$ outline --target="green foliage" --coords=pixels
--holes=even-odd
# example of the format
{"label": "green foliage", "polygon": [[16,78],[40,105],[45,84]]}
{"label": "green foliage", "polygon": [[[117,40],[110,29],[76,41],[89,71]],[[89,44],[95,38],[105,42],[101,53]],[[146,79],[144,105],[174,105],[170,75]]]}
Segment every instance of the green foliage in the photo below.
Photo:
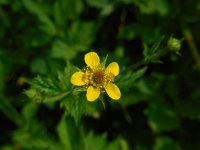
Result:
{"label": "green foliage", "polygon": [[16,110],[13,106],[8,100],[7,102],[7,100],[1,93],[0,97],[1,101],[0,106],[0,110],[5,114],[6,114],[7,117],[11,120],[18,125],[22,124],[22,119],[18,112]]}
{"label": "green foliage", "polygon": [[[200,122],[200,100],[199,78],[200,62],[199,45],[200,41],[199,34],[200,19],[199,15],[200,3],[196,1],[185,1],[177,0],[173,1],[161,0],[53,0],[46,1],[35,0],[0,0],[0,109],[1,126],[0,149],[5,150],[121,150],[200,150],[200,132],[199,128]],[[119,63],[120,71],[114,82],[119,88],[122,96],[119,101],[113,101],[103,92],[100,99],[93,102],[86,101],[86,88],[73,86],[70,81],[72,74],[77,71],[85,69],[84,56],[89,51],[96,51],[103,61],[103,65],[107,67],[106,60]]]}
{"label": "green foliage", "polygon": [[180,150],[181,149],[179,145],[170,138],[168,137],[160,137],[156,139],[155,144],[153,148],[153,150],[170,150],[168,149],[175,150]]}
{"label": "green foliage", "polygon": [[[130,71],[125,74],[118,77],[116,81],[117,85],[118,83],[119,88],[125,91],[129,89],[134,85],[133,83],[144,74],[147,69],[147,67],[143,67],[145,68],[142,68],[136,71]],[[130,84],[131,83],[133,84]]]}
{"label": "green foliage", "polygon": [[106,139],[106,135],[104,134],[103,134],[99,136],[95,136],[94,133],[90,132],[89,132],[87,136],[86,134],[86,136],[83,142],[84,142],[84,146],[85,148],[83,149],[88,150],[92,149],[101,150],[105,149],[108,150],[119,150],[121,149],[120,146],[119,140],[114,141],[113,143],[109,143],[109,145]]}
{"label": "green foliage", "polygon": [[57,127],[57,131],[60,141],[64,147],[64,149],[69,150],[78,149],[78,147],[77,143],[79,138],[77,133],[76,130],[76,129],[71,119],[66,120],[64,116],[59,123]]}
{"label": "green foliage", "polygon": [[[158,104],[150,104],[150,106],[145,111],[145,112],[148,117],[149,122],[148,122],[150,127],[151,127],[153,131],[157,133],[161,132],[170,131],[178,128],[180,122],[178,116],[175,111],[171,108],[167,107],[166,105]],[[166,123],[167,121],[167,125]]]}
{"label": "green foliage", "polygon": [[57,30],[54,24],[47,15],[46,13],[37,2],[33,2],[32,0],[24,0],[22,1],[24,6],[28,11],[30,13],[37,17],[38,21],[39,21],[41,30],[42,30],[48,34],[51,35],[55,35],[57,32]]}
{"label": "green foliage", "polygon": [[74,92],[64,100],[61,104],[61,106],[65,108],[67,111],[68,112],[74,117],[76,123],[78,124],[80,119],[81,119],[82,114],[85,113],[86,113],[87,109],[87,101],[85,97],[86,96],[81,93],[77,93],[76,91]]}

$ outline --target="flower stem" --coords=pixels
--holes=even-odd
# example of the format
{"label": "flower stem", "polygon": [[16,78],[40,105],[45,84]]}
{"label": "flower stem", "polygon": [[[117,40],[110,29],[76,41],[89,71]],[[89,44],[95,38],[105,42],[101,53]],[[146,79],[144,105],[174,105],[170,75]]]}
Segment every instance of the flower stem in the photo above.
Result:
{"label": "flower stem", "polygon": [[100,99],[103,105],[104,111],[106,108],[104,101],[103,96],[100,95],[99,99]]}

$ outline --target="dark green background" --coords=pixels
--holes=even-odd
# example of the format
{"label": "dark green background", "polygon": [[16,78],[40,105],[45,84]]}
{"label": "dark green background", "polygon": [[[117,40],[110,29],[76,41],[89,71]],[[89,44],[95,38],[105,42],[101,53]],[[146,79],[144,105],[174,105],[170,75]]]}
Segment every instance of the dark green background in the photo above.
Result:
{"label": "dark green background", "polygon": [[[129,150],[200,150],[200,56],[199,52],[200,42],[200,1],[183,0],[0,0],[0,149],[5,150],[80,150]],[[121,101],[113,102],[106,96],[106,109],[104,110],[100,101],[89,104],[91,108],[88,115],[82,116],[81,121],[76,125],[74,120],[66,113],[76,107],[66,108],[60,107],[59,102],[47,104],[41,104],[32,101],[24,94],[24,90],[29,88],[28,84],[24,82],[24,78],[32,78],[38,75],[52,78],[57,76],[58,72],[63,72],[67,62],[79,67],[84,67],[84,54],[90,51],[96,51],[102,59],[108,54],[108,62],[117,61],[121,70],[137,72],[134,76],[125,71],[122,75],[124,83],[120,85],[122,93]],[[158,59],[163,63],[148,62],[148,68],[142,78],[137,71],[143,66],[127,68],[143,60],[144,45],[151,47],[164,35],[166,40],[160,47],[167,47],[166,41],[172,36],[180,40],[184,38],[180,51],[181,57],[172,50]]]}

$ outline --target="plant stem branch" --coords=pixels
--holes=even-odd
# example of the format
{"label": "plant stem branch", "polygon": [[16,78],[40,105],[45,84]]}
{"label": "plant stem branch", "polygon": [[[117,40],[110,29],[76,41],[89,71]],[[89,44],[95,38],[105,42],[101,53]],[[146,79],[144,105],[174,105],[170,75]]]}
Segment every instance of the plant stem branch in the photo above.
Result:
{"label": "plant stem branch", "polygon": [[186,41],[189,47],[190,53],[191,51],[192,56],[195,61],[197,68],[198,66],[199,72],[200,70],[200,55],[198,51],[198,49],[196,45],[192,34],[190,29],[188,27],[184,26],[182,29],[182,32],[184,36],[184,38]]}
{"label": "plant stem branch", "polygon": [[44,104],[46,102],[50,103],[48,102],[55,102],[60,100],[69,95],[72,91],[72,90],[68,91],[67,91],[63,93],[56,96],[51,97],[47,97],[43,100]]}

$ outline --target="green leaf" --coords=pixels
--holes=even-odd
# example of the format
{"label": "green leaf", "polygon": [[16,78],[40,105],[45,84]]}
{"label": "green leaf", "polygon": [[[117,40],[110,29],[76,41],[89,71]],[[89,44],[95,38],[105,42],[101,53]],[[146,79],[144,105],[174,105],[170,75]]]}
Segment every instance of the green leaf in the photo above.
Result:
{"label": "green leaf", "polygon": [[14,132],[13,137],[14,142],[19,144],[20,145],[25,149],[33,149],[42,150],[46,149],[51,150],[63,150],[63,146],[57,141],[48,133],[46,131],[44,126],[39,122],[34,119],[32,119],[32,121],[27,124],[25,124],[20,128]]}
{"label": "green leaf", "polygon": [[73,22],[70,29],[68,30],[67,41],[69,45],[71,45],[72,48],[77,51],[87,51],[88,48],[92,43],[95,39],[95,36],[97,28],[97,24],[94,22],[85,22],[75,21],[77,22]]}
{"label": "green leaf", "polygon": [[143,43],[147,43],[152,45],[160,36],[160,29],[158,28],[152,27],[147,24],[148,25],[144,24],[146,25],[139,23],[134,23],[126,25],[125,25],[122,30],[117,34],[119,35],[117,35],[119,39],[133,40],[134,39],[138,37],[141,37],[143,42]]}
{"label": "green leaf", "polygon": [[12,121],[17,125],[21,125],[23,122],[22,118],[15,108],[7,98],[1,93],[0,94],[0,110]]}
{"label": "green leaf", "polygon": [[45,32],[50,35],[55,35],[57,32],[57,30],[54,24],[44,11],[44,9],[42,9],[40,5],[36,2],[31,0],[23,0],[23,3],[26,9],[31,13],[36,16],[37,16],[38,20],[39,20],[41,25],[41,29]]}
{"label": "green leaf", "polygon": [[116,139],[115,141],[109,142],[107,147],[106,150],[129,150],[127,143],[124,139]]}
{"label": "green leaf", "polygon": [[93,7],[97,8],[101,10],[100,15],[103,16],[107,16],[111,14],[114,10],[114,5],[115,3],[111,1],[107,0],[103,0],[99,1],[95,0],[86,0],[86,1],[88,4],[89,5],[92,7]]}
{"label": "green leaf", "polygon": [[70,46],[66,43],[60,40],[57,40],[53,43],[51,55],[54,58],[59,58],[65,60],[65,61],[73,59],[77,55],[77,51],[75,50],[73,46]]}
{"label": "green leaf", "polygon": [[44,58],[37,58],[33,59],[30,65],[31,69],[33,73],[46,74],[48,73],[47,66],[47,65]]}
{"label": "green leaf", "polygon": [[132,86],[131,91],[134,91],[134,95],[133,92],[129,92],[123,93],[121,98],[123,99],[119,101],[120,104],[124,106],[127,106],[139,103],[140,102],[145,100],[146,98],[146,94],[145,96],[143,92],[142,94],[139,90],[138,92],[137,86],[136,88],[133,88]]}
{"label": "green leaf", "polygon": [[102,1],[94,0],[86,0],[89,5],[93,7],[101,8],[105,7],[109,4],[109,0],[100,0]]}
{"label": "green leaf", "polygon": [[125,74],[125,73],[116,78],[116,82],[115,80],[116,83],[119,87],[121,89],[124,91],[126,91],[131,87],[133,86],[135,81],[139,78],[146,72],[147,68],[148,67],[144,67],[138,70],[133,72],[134,71],[130,71]]}
{"label": "green leaf", "polygon": [[119,139],[113,140],[115,141],[109,141],[108,143],[107,137],[105,133],[100,135],[96,135],[92,132],[89,132],[88,134],[84,136],[83,141],[83,145],[78,149],[83,150],[81,149],[86,150],[92,150],[90,149],[99,150],[105,150],[103,149],[108,150],[128,150],[128,148],[123,146],[122,146],[125,142],[124,140],[120,140],[122,141],[123,141],[123,143],[123,144],[122,143],[121,144]]}
{"label": "green leaf", "polygon": [[83,140],[84,140],[84,149],[87,150],[95,149],[96,150],[101,150],[106,149],[106,145],[107,143],[106,138],[106,134],[98,135],[100,136],[95,136],[93,132],[89,132],[91,133],[87,133],[89,134],[85,136]]}
{"label": "green leaf", "polygon": [[200,111],[199,107],[200,105],[199,96],[200,98],[199,93],[200,91],[198,90],[197,89],[198,93],[198,97],[196,98],[191,98],[191,96],[188,100],[188,98],[183,98],[176,100],[176,107],[178,111],[181,115],[181,116],[189,118],[193,120],[198,119],[196,120],[200,120]]}
{"label": "green leaf", "polygon": [[[13,150],[13,145],[5,145],[1,147],[1,150]],[[20,147],[20,146],[19,145],[19,147]]]}
{"label": "green leaf", "polygon": [[164,39],[164,37],[163,35],[160,39],[155,42],[151,48],[149,48],[145,43],[144,46],[143,54],[146,59],[154,61],[155,58],[156,60],[159,55],[161,51],[160,50],[160,46]]}
{"label": "green leaf", "polygon": [[64,26],[64,28],[66,27],[66,23],[70,20],[74,20],[78,18],[81,12],[83,11],[84,5],[82,0],[57,0],[55,3],[54,8],[54,12],[53,14],[56,22],[58,26]]}
{"label": "green leaf", "polygon": [[135,5],[138,6],[141,12],[141,13],[148,14],[154,13],[158,12],[160,16],[164,16],[168,14],[169,10],[169,7],[167,1],[165,0],[159,1],[161,0],[150,0],[152,1],[146,0],[132,0]]}
{"label": "green leaf", "polygon": [[0,5],[4,4],[8,4],[10,2],[7,0],[0,0]]}
{"label": "green leaf", "polygon": [[77,143],[79,142],[78,138],[78,134],[77,134],[75,125],[73,121],[74,120],[70,120],[72,119],[66,117],[62,117],[62,118],[58,125],[56,129],[57,129],[57,131],[60,141],[65,148],[67,150],[72,150],[77,149],[78,145]]}
{"label": "green leaf", "polygon": [[23,118],[27,121],[32,121],[32,120],[36,114],[38,110],[38,107],[39,105],[31,101],[30,102],[26,104],[23,108],[22,112]]}
{"label": "green leaf", "polygon": [[71,94],[62,101],[61,104],[62,107],[66,107],[65,108],[69,114],[73,117],[77,125],[80,121],[81,117],[85,112],[86,114],[87,106],[86,108],[87,104],[87,101],[85,95],[83,95],[83,93],[79,91],[73,91],[73,93]]}
{"label": "green leaf", "polygon": [[178,116],[176,112],[171,108],[166,105],[161,104],[151,103],[145,111],[146,116],[147,114],[148,120],[149,125],[154,132],[158,133],[168,131],[170,131],[178,128],[180,124],[180,121]]}
{"label": "green leaf", "polygon": [[180,146],[174,141],[172,141],[174,140],[166,136],[164,136],[160,137],[156,138],[156,139],[155,143],[153,147],[153,150],[181,150]]}
{"label": "green leaf", "polygon": [[114,1],[104,0],[99,1],[97,0],[87,0],[87,2],[91,7],[95,7],[96,8],[101,9],[100,15],[103,16],[107,16],[113,12],[114,10],[114,3],[115,5]]}
{"label": "green leaf", "polygon": [[72,85],[70,82],[70,80],[72,73],[75,69],[76,68],[68,63],[68,64],[64,72],[65,73],[58,73],[58,77],[56,78],[44,77],[38,76],[35,78],[31,80],[26,79],[28,80],[25,81],[31,85],[31,88],[29,89],[24,91],[24,92],[28,97],[34,101],[38,102],[42,102],[46,103],[50,102],[54,102],[62,99],[69,95],[72,91]]}
{"label": "green leaf", "polygon": [[[31,99],[36,102],[50,103],[58,101],[62,99],[71,93],[71,91],[70,90],[65,92],[60,91],[62,90],[58,91],[57,90],[54,94],[54,90],[53,92],[52,89],[48,88],[49,89],[45,88],[37,89],[32,88],[27,90],[23,93],[25,94]],[[44,89],[46,90],[48,91],[44,91]]]}
{"label": "green leaf", "polygon": [[71,89],[72,85],[70,79],[71,81],[71,76],[76,70],[77,72],[77,68],[74,66],[69,62],[67,62],[67,66],[65,67],[64,72],[58,72],[58,78],[60,87],[64,90],[62,91],[64,91],[68,89]]}
{"label": "green leaf", "polygon": [[49,77],[42,77],[38,75],[37,77],[32,80],[27,80],[27,82],[31,85],[33,89],[37,89],[41,91],[41,92],[48,93],[51,95],[55,95],[60,91],[60,87],[58,86],[57,81]]}

